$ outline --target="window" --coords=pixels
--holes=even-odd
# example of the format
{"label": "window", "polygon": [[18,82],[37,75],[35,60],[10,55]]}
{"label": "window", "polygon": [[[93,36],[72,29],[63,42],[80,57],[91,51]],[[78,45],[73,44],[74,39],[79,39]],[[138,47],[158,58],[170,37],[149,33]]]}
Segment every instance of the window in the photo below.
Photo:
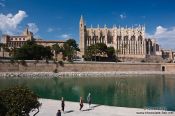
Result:
{"label": "window", "polygon": [[108,44],[112,44],[113,42],[113,36],[108,36],[107,41]]}
{"label": "window", "polygon": [[25,38],[22,39],[25,40]]}

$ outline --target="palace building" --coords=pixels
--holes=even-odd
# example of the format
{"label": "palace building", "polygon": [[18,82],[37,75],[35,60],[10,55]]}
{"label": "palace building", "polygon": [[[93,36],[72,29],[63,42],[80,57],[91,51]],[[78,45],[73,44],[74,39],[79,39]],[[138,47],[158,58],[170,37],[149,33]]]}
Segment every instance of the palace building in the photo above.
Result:
{"label": "palace building", "polygon": [[85,53],[85,49],[89,46],[93,44],[100,43],[105,43],[108,47],[111,46],[115,48],[116,54],[118,57],[119,58],[126,58],[131,59],[135,58],[142,59],[147,57],[145,56],[154,55],[161,55],[161,51],[159,46],[156,42],[155,39],[146,38],[145,35],[145,26],[132,27],[131,28],[125,27],[118,27],[114,26],[111,28],[107,28],[106,24],[102,29],[99,25],[95,28],[91,26],[92,27],[87,27],[84,20],[82,16],[81,16],[79,24],[80,49],[81,55],[82,57]]}
{"label": "palace building", "polygon": [[[60,46],[62,46],[63,45],[65,41],[59,40],[47,40],[39,39],[35,37],[34,37],[33,33],[29,31],[28,26],[21,35],[8,35],[6,34],[2,36],[1,43],[3,43],[8,49],[19,48],[23,46],[28,40],[35,40],[36,44],[45,46],[49,46],[52,47],[52,45],[57,44]],[[60,58],[56,58],[55,53],[54,52],[54,58],[59,59],[62,57],[58,55],[56,56]],[[2,55],[1,51],[3,50],[0,50],[0,57],[2,56],[1,53]],[[8,53],[6,56],[7,57],[9,57]]]}
{"label": "palace building", "polygon": [[3,35],[1,41],[2,43],[6,45],[9,49],[14,48],[19,48],[23,46],[28,40],[35,40],[35,41],[38,45],[49,46],[51,47],[52,45],[57,44],[61,45],[61,47],[64,42],[65,41],[60,40],[48,40],[38,39],[34,37],[32,32],[29,31],[28,26],[21,35],[15,35],[17,36],[11,35]]}

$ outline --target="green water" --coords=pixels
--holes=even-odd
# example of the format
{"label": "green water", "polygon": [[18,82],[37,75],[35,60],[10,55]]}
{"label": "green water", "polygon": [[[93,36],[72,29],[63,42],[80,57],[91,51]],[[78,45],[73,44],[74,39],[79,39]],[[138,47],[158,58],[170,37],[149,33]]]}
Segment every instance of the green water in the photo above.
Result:
{"label": "green water", "polygon": [[86,97],[90,91],[92,95],[92,102],[97,104],[101,104],[114,106],[129,107],[141,108],[150,107],[164,107],[168,110],[175,111],[175,75],[168,75],[164,76],[160,75],[150,75],[148,76],[126,76],[106,78],[49,78],[51,79],[46,78],[28,79],[30,78],[16,79],[8,78],[4,79],[0,78],[0,90],[10,87],[18,85],[26,86],[31,89],[42,98],[59,99],[63,96],[66,100],[71,101],[75,101],[79,102],[79,97],[82,96],[86,102]]}

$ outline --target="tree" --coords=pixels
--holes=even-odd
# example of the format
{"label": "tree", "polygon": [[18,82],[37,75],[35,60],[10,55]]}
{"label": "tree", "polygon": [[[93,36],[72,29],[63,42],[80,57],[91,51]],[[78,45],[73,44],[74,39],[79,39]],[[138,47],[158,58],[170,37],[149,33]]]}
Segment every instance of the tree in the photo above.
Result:
{"label": "tree", "polygon": [[41,45],[37,45],[34,41],[27,41],[26,44],[24,44],[21,48],[17,48],[14,55],[14,58],[18,60],[38,60],[47,59],[51,59],[53,55],[51,51],[51,48],[49,46],[45,47]]}
{"label": "tree", "polygon": [[92,61],[95,56],[95,60],[96,62],[96,57],[98,57],[98,60],[101,61],[102,59],[106,61],[115,61],[116,59],[115,51],[114,47],[107,47],[106,44],[102,43],[96,43],[98,44],[94,44],[92,45],[87,47],[87,49],[85,51],[85,56],[84,54],[85,60],[90,60]]}
{"label": "tree", "polygon": [[109,60],[112,61],[116,61],[116,58],[115,51],[114,47],[108,47],[106,51],[106,53],[108,57]]}
{"label": "tree", "polygon": [[8,52],[11,51],[7,48],[6,44],[2,43],[0,43],[0,52],[2,48],[2,56],[4,59],[4,52]]}
{"label": "tree", "polygon": [[[21,87],[15,87],[13,88],[8,88],[10,89],[0,91],[0,115],[5,116],[29,116],[30,111],[34,110],[32,109],[37,109],[39,113],[39,108],[41,105],[42,104],[38,102],[38,96],[33,93],[32,91],[27,88]],[[37,113],[33,114],[36,115],[36,114]]]}
{"label": "tree", "polygon": [[78,50],[79,52],[80,50],[78,47],[78,45],[74,39],[70,39],[66,41],[63,45],[63,52],[62,50],[63,54],[63,58],[64,60],[67,56],[69,62],[70,60],[72,63],[73,59],[73,58]]}
{"label": "tree", "polygon": [[0,52],[2,49],[2,55],[3,53],[2,57],[4,58],[4,44],[2,43],[0,43]]}
{"label": "tree", "polygon": [[53,46],[52,44],[52,50],[54,51],[55,55],[56,59],[58,55],[61,51],[62,51],[60,46],[58,44],[54,44]]}
{"label": "tree", "polygon": [[98,43],[96,44],[95,44],[97,52],[97,54],[103,55],[106,54],[107,47],[106,44],[102,43]]}
{"label": "tree", "polygon": [[97,54],[96,50],[96,46],[94,45],[90,45],[92,46],[88,46],[88,47],[85,51],[85,55],[84,56],[85,60],[91,60],[92,61],[93,60],[93,56],[96,56],[96,52]]}
{"label": "tree", "polygon": [[110,58],[114,56],[115,55],[115,51],[114,47],[108,47],[106,51],[108,57]]}

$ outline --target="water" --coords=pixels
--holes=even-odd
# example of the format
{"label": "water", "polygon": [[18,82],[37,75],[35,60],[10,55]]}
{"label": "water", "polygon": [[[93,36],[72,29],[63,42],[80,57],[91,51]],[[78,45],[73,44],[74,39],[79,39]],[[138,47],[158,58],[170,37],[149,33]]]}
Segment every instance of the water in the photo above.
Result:
{"label": "water", "polygon": [[5,78],[7,79],[0,78],[0,90],[10,87],[18,85],[26,86],[34,91],[38,95],[42,98],[57,99],[61,99],[62,95],[66,100],[79,102],[79,98],[81,95],[86,103],[86,98],[89,92],[92,94],[92,103],[107,105],[114,106],[128,107],[141,108],[149,107],[156,108],[158,107],[165,108],[168,110],[175,111],[175,75],[151,75],[147,76],[126,76],[102,78],[46,78],[41,78],[31,79],[27,78],[19,79]]}

